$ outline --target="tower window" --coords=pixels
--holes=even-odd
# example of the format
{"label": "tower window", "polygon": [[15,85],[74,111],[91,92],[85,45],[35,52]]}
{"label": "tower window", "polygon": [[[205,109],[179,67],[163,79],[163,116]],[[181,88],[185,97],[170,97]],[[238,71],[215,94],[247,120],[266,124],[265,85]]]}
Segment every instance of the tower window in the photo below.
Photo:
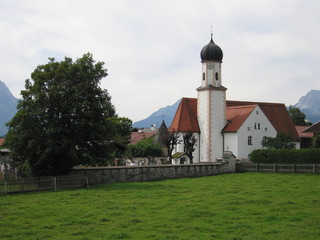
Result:
{"label": "tower window", "polygon": [[260,131],[260,123],[258,123],[258,128]]}
{"label": "tower window", "polygon": [[215,79],[218,80],[218,76],[219,78],[218,73],[219,72],[216,72],[215,75]]}
{"label": "tower window", "polygon": [[256,111],[257,116],[259,113],[259,111]]}
{"label": "tower window", "polygon": [[257,129],[257,124],[255,123],[254,125],[254,129]]}
{"label": "tower window", "polygon": [[269,128],[265,127],[265,131],[268,131],[268,129]]}
{"label": "tower window", "polygon": [[246,128],[249,130],[247,131],[250,131],[250,127]]}
{"label": "tower window", "polygon": [[248,136],[248,145],[252,145],[252,136]]}
{"label": "tower window", "polygon": [[203,76],[202,77],[204,81],[205,79],[205,72],[203,72]]}

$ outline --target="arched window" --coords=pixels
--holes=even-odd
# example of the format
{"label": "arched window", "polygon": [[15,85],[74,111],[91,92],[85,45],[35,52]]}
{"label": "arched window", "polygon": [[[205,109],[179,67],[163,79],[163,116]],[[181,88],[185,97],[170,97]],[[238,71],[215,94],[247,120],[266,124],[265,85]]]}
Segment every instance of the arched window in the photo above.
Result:
{"label": "arched window", "polygon": [[216,72],[215,75],[215,79],[218,80],[218,76],[219,78],[218,73],[219,72]]}
{"label": "arched window", "polygon": [[248,136],[248,145],[252,145],[252,136]]}

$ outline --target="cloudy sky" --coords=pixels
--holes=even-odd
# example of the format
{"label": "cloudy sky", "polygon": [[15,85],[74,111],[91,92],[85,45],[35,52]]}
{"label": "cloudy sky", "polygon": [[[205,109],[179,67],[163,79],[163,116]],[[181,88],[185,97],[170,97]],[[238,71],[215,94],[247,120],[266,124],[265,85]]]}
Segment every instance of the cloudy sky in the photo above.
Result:
{"label": "cloudy sky", "polygon": [[61,60],[66,56],[75,59],[88,52],[92,53],[95,60],[104,62],[109,75],[101,81],[101,86],[109,91],[118,114],[136,121],[143,119],[160,108],[172,104],[182,97],[197,97],[196,89],[201,83],[200,49],[209,42],[212,24],[214,40],[222,49],[224,53],[222,76],[223,85],[228,88],[227,99],[256,101],[281,102],[288,105],[297,103],[300,97],[312,89],[320,90],[320,25],[320,0],[227,0],[221,1],[211,0],[56,0],[0,0],[0,80],[4,82],[16,97],[20,97],[20,91],[24,89],[24,83],[36,66],[48,62],[48,56]]}

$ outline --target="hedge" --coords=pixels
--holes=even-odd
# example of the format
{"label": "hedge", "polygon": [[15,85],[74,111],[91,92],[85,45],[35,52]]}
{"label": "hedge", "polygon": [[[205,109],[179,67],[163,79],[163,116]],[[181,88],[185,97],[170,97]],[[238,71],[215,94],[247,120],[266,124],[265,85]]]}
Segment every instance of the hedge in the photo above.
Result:
{"label": "hedge", "polygon": [[251,161],[255,163],[310,163],[316,163],[320,164],[320,149],[258,149],[260,150],[255,150],[251,153],[250,158]]}

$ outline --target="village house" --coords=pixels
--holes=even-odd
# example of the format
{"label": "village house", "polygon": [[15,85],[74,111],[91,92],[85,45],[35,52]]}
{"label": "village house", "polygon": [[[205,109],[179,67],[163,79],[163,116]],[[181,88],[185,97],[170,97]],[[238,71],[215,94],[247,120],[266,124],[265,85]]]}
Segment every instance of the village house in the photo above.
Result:
{"label": "village house", "polygon": [[200,86],[197,90],[198,94],[198,98],[182,98],[175,115],[169,130],[178,134],[180,140],[173,152],[175,157],[173,163],[180,164],[182,159],[186,163],[190,162],[184,153],[186,150],[182,140],[185,133],[192,132],[197,140],[193,156],[193,163],[206,162],[215,162],[222,158],[225,152],[230,152],[239,159],[250,159],[250,154],[253,150],[262,148],[261,142],[264,137],[275,137],[280,132],[292,135],[296,148],[300,149],[300,139],[295,127],[284,104],[279,103],[237,101],[226,100],[226,93],[227,89],[222,84],[222,79],[221,68],[223,56],[223,52],[219,46],[215,44],[211,34],[211,39],[209,43],[203,47],[200,53],[202,66]]}

